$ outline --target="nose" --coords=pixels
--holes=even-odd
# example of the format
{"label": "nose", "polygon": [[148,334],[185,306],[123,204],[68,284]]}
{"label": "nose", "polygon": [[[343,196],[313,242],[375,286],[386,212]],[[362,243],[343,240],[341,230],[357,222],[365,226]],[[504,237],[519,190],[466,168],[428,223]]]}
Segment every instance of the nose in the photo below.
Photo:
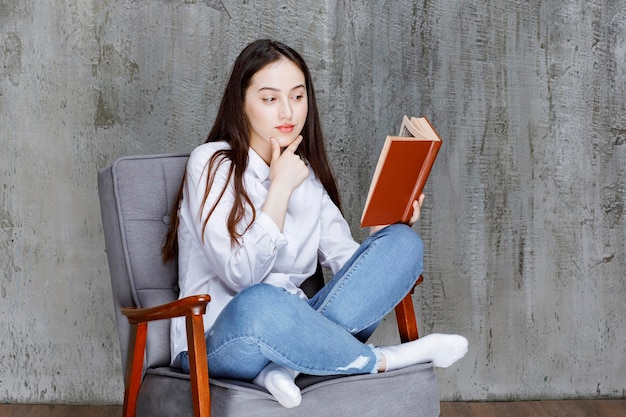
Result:
{"label": "nose", "polygon": [[282,119],[291,119],[293,113],[290,101],[288,100],[283,100],[280,107],[279,113],[279,117]]}

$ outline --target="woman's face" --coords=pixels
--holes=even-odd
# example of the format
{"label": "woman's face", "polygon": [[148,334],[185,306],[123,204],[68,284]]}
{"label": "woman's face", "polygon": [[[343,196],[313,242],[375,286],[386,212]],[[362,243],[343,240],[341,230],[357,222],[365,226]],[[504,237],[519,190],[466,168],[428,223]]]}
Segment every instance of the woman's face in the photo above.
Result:
{"label": "woman's face", "polygon": [[288,146],[301,132],[306,121],[308,109],[308,102],[304,74],[293,61],[283,58],[262,68],[253,76],[245,94],[244,109],[249,126],[249,145],[269,164],[272,152],[270,138],[276,138],[281,148]]}

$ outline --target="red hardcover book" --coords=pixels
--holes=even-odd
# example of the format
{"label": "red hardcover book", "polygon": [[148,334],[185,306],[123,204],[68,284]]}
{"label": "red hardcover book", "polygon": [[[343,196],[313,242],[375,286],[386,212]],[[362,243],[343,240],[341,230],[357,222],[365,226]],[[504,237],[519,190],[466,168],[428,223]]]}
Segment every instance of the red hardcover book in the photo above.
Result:
{"label": "red hardcover book", "polygon": [[426,117],[421,118],[404,116],[398,136],[388,136],[385,141],[372,180],[361,219],[361,227],[391,224],[401,222],[407,224],[413,214],[412,204],[421,194],[434,163],[442,141]]}

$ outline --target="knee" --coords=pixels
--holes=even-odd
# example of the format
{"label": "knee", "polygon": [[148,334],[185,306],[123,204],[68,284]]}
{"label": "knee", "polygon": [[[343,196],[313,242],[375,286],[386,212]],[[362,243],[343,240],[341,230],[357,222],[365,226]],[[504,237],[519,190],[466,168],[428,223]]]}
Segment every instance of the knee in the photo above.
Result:
{"label": "knee", "polygon": [[225,309],[230,318],[253,325],[260,320],[262,321],[272,316],[271,312],[275,310],[276,305],[281,305],[281,299],[287,291],[269,284],[260,283],[247,288],[235,296],[228,304]]}
{"label": "knee", "polygon": [[293,333],[294,326],[299,327],[304,321],[299,319],[295,303],[304,302],[296,296],[291,294],[282,288],[262,283],[250,287],[242,291],[229,302],[222,312],[225,316],[224,320],[236,323],[237,332],[241,335],[245,335],[258,340],[270,338],[277,335],[276,341]]}
{"label": "knee", "polygon": [[262,283],[251,286],[243,290],[233,298],[229,304],[234,304],[238,309],[246,311],[256,311],[264,305],[271,303],[275,298],[280,296],[280,293],[284,291],[284,290],[269,284]]}
{"label": "knee", "polygon": [[412,228],[405,224],[397,223],[389,226],[383,230],[387,232],[387,236],[390,243],[396,247],[396,249],[408,254],[414,254],[421,258],[423,256],[424,248],[423,242],[421,238]]}
{"label": "knee", "polygon": [[412,279],[416,279],[422,271],[423,267],[424,246],[421,237],[410,227],[404,224],[394,224],[383,229],[386,233],[384,244],[386,254],[396,271],[403,271],[400,275],[405,276]]}
{"label": "knee", "polygon": [[236,296],[245,299],[250,299],[254,300],[262,298],[270,297],[274,297],[283,292],[284,292],[284,289],[275,286],[267,283],[258,283],[247,288],[242,291]]}

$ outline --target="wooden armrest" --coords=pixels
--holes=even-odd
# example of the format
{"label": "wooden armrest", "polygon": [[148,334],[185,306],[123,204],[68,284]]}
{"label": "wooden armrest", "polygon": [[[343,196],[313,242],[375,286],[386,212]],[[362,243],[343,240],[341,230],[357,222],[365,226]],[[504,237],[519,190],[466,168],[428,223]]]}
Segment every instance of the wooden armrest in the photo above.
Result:
{"label": "wooden armrest", "polygon": [[170,303],[148,308],[122,308],[120,312],[128,318],[130,325],[128,360],[125,379],[125,392],[123,412],[123,417],[134,417],[137,399],[143,376],[143,368],[148,326],[147,322],[185,316],[189,354],[191,387],[194,409],[194,416],[206,417],[210,416],[210,394],[208,368],[204,333],[203,318],[210,296],[205,294],[187,297]]}
{"label": "wooden armrest", "polygon": [[176,317],[188,317],[196,315],[203,315],[206,311],[206,307],[211,298],[208,294],[191,296],[172,302],[157,306],[148,308],[121,308],[122,314],[128,318],[130,324],[135,324],[157,320],[170,319]]}

